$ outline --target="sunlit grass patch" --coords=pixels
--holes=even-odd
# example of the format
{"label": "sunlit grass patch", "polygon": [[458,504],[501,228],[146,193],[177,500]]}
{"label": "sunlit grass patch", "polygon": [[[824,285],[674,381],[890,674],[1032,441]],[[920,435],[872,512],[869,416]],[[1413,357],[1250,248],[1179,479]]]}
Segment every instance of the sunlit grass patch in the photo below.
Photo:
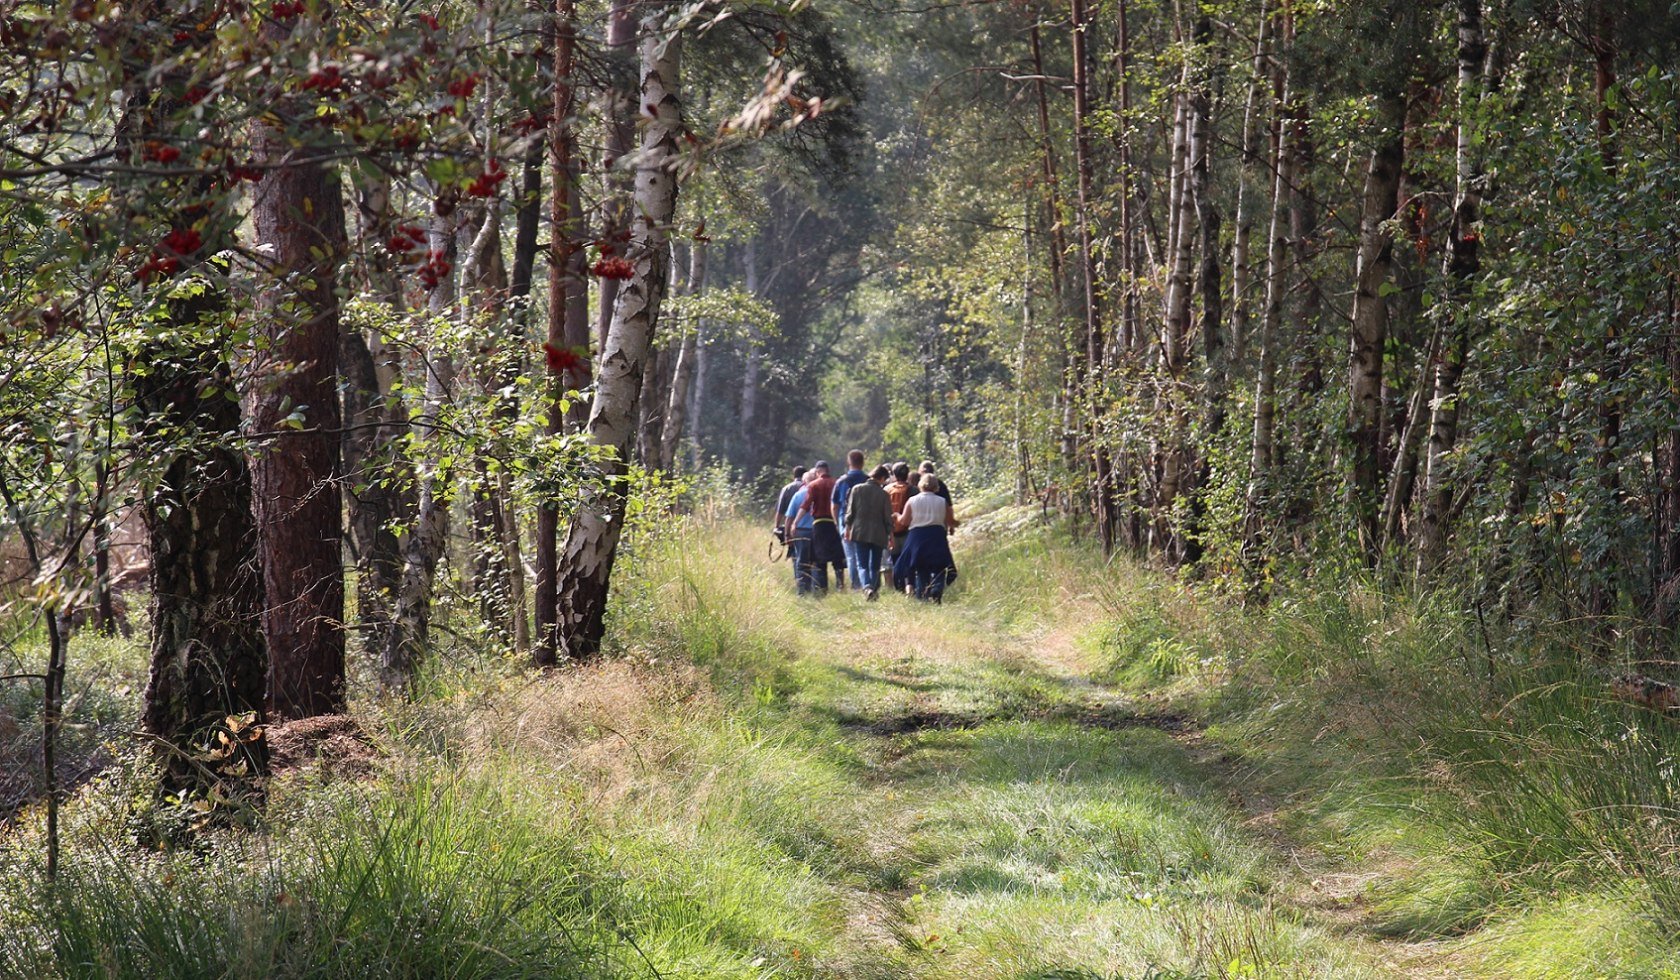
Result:
{"label": "sunlit grass patch", "polygon": [[1651,899],[1635,890],[1566,895],[1518,916],[1494,921],[1481,933],[1460,942],[1466,957],[1489,975],[1519,978],[1607,977],[1670,980],[1680,976],[1680,960],[1674,956],[1673,937],[1640,911]]}

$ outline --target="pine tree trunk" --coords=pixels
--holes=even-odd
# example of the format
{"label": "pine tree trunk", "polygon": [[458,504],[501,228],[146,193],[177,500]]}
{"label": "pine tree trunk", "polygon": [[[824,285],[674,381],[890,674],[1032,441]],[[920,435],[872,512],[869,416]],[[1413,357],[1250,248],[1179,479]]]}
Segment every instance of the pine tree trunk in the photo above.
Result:
{"label": "pine tree trunk", "polygon": [[[1672,636],[1680,627],[1680,421],[1670,418],[1668,431],[1662,438],[1658,532],[1658,573],[1654,591],[1655,621]],[[1671,275],[1667,287],[1667,345],[1666,356],[1671,405],[1680,404],[1680,313],[1675,280]],[[1680,243],[1671,238],[1671,248]]]}
{"label": "pine tree trunk", "polygon": [[1201,345],[1206,372],[1204,385],[1209,436],[1218,434],[1225,424],[1225,388],[1230,379],[1230,364],[1226,360],[1225,325],[1225,293],[1220,280],[1220,206],[1215,199],[1211,158],[1213,143],[1213,71],[1213,18],[1205,9],[1196,20],[1196,51],[1201,62],[1191,100],[1191,125],[1189,143],[1189,196],[1196,211],[1196,252],[1198,259],[1196,286],[1201,294]]}
{"label": "pine tree trunk", "polygon": [[[1619,511],[1626,501],[1618,470],[1623,417],[1620,388],[1627,372],[1626,356],[1620,350],[1618,325],[1614,318],[1607,322],[1600,352],[1603,400],[1599,406],[1600,428],[1597,438],[1596,466],[1602,499],[1613,502],[1612,506]],[[1615,13],[1619,6],[1609,0],[1595,0],[1594,23],[1587,43],[1594,60],[1594,89],[1597,106],[1596,123],[1602,167],[1612,178],[1619,171],[1619,147],[1616,135],[1616,115],[1610,92],[1617,84],[1616,60],[1618,48]],[[1589,614],[1601,617],[1611,614],[1617,599],[1620,557],[1608,548],[1589,586],[1587,601]]]}
{"label": "pine tree trunk", "polygon": [[[189,757],[202,749],[208,733],[230,715],[264,711],[268,677],[268,654],[263,628],[264,595],[250,472],[242,454],[221,439],[241,426],[239,403],[227,397],[201,398],[206,385],[225,392],[233,388],[232,372],[215,339],[199,345],[179,346],[165,341],[145,346],[138,355],[134,399],[138,416],[146,421],[142,439],[159,438],[169,460],[157,484],[145,493],[140,507],[150,541],[150,674],[144,698],[143,728],[172,748],[158,753],[166,792],[207,789],[203,772]],[[170,322],[196,325],[222,301],[207,295],[172,307]],[[260,742],[250,748],[258,773],[266,763],[266,751]]]}
{"label": "pine tree trunk", "polygon": [[1112,466],[1108,448],[1099,438],[1100,419],[1096,410],[1103,400],[1098,396],[1106,376],[1107,345],[1101,315],[1101,294],[1096,262],[1092,212],[1095,202],[1092,152],[1090,136],[1090,85],[1087,34],[1089,27],[1084,0],[1070,0],[1073,70],[1075,157],[1077,184],[1076,224],[1079,239],[1084,308],[1085,359],[1082,376],[1091,442],[1091,504],[1105,556],[1113,551],[1115,539]]}
{"label": "pine tree trunk", "polygon": [[593,441],[614,455],[602,464],[601,485],[580,507],[567,538],[562,569],[559,626],[561,648],[569,659],[592,657],[600,649],[611,574],[628,506],[624,481],[636,434],[637,405],[669,276],[668,227],[676,209],[678,144],[682,129],[678,87],[680,36],[666,24],[666,4],[656,4],[642,24],[640,105],[644,107],[641,148],[636,161],[635,219],[630,250],[635,272],[618,295],[612,323],[600,361],[599,380],[587,430]]}
{"label": "pine tree trunk", "polygon": [[[548,429],[550,436],[583,429],[589,405],[578,397],[563,412],[559,402],[567,392],[585,389],[592,383],[585,260],[579,163],[575,121],[577,101],[575,70],[578,49],[574,0],[556,0],[552,115],[549,145],[552,180],[549,303],[546,339],[549,398]],[[543,500],[538,508],[536,600],[537,641],[533,656],[538,665],[553,665],[559,660],[559,501]],[[621,247],[610,231],[605,239],[615,252]],[[603,296],[616,279],[601,277]],[[620,15],[615,2],[612,24],[618,24]]]}
{"label": "pine tree trunk", "polygon": [[[1029,38],[1034,69],[1039,145],[1044,186],[1043,197],[1050,245],[1049,258],[1053,321],[1059,336],[1065,336],[1067,317],[1067,289],[1065,261],[1067,246],[1062,219],[1058,166],[1050,124],[1049,107],[1039,24],[1036,19],[1030,27]],[[1071,472],[1077,464],[1078,444],[1076,409],[1078,398],[1076,373],[1064,347],[1062,354],[1061,386],[1058,395],[1061,423],[1058,444],[1064,467]]]}
{"label": "pine tree trunk", "polygon": [[[264,593],[250,471],[244,455],[225,438],[242,430],[241,403],[228,395],[234,391],[227,297],[216,288],[163,303],[158,328],[135,351],[131,380],[139,449],[158,458],[162,469],[155,483],[140,488],[139,507],[150,544],[150,660],[141,727],[158,740],[154,756],[162,771],[161,789],[166,793],[206,793],[215,778],[192,760],[229,715],[265,715],[269,665],[263,626]],[[128,101],[116,130],[117,151],[139,167],[142,147],[153,133],[172,128],[180,103],[168,95],[179,79],[160,78],[154,91],[141,76],[129,80]],[[169,219],[185,229],[210,213],[199,202],[211,196],[213,176],[204,174],[182,187],[162,187],[179,195],[161,203]],[[183,272],[231,242],[232,228],[212,220],[205,223],[203,248],[183,258]],[[48,757],[49,863],[56,863],[56,789]],[[267,773],[266,742],[241,743],[252,776]],[[162,59],[143,42],[124,52],[126,64],[153,65]],[[130,12],[144,24],[162,17],[163,5],[142,0]],[[62,679],[62,645],[56,641],[48,673],[54,686]],[[57,722],[56,696],[47,697],[48,722]]]}
{"label": "pine tree trunk", "polygon": [[346,248],[343,205],[337,174],[324,163],[298,161],[310,151],[293,143],[279,130],[259,121],[252,134],[256,159],[272,167],[257,185],[252,210],[257,244],[271,249],[267,257],[276,280],[264,296],[259,328],[265,340],[252,393],[252,426],[260,438],[252,460],[253,487],[267,600],[264,615],[270,662],[270,705],[279,717],[296,718],[342,711],[345,703],[344,611],[338,367],[341,338],[336,290],[337,267]]}
{"label": "pine tree trunk", "polygon": [[[1191,97],[1192,123],[1190,190],[1197,219],[1198,291],[1201,297],[1200,329],[1203,351],[1203,439],[1217,440],[1227,420],[1225,403],[1231,368],[1225,330],[1219,241],[1222,216],[1216,202],[1211,177],[1213,91],[1215,87],[1212,17],[1203,8],[1198,15],[1193,34],[1198,60],[1196,87]],[[1189,564],[1199,560],[1204,502],[1198,490],[1211,475],[1206,454],[1196,454],[1181,420],[1178,452],[1187,458],[1186,474],[1191,483],[1180,491],[1187,494],[1190,512],[1183,532],[1174,536],[1180,559]]]}

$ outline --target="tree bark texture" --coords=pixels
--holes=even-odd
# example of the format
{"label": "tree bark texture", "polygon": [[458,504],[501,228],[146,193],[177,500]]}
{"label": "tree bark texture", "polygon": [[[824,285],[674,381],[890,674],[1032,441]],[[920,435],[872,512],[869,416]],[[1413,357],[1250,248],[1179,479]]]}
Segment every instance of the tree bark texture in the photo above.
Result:
{"label": "tree bark texture", "polygon": [[1384,225],[1395,213],[1404,154],[1403,127],[1405,104],[1401,95],[1389,93],[1379,100],[1375,141],[1365,177],[1355,272],[1356,286],[1353,308],[1349,364],[1349,404],[1346,426],[1349,503],[1357,525],[1359,541],[1367,560],[1374,560],[1379,539],[1380,499],[1380,418],[1385,346],[1389,322],[1389,306],[1386,292],[1392,270],[1393,242]]}
{"label": "tree bark texture", "polygon": [[311,151],[276,127],[258,121],[253,136],[256,158],[272,166],[256,187],[252,211],[257,243],[267,249],[274,283],[263,295],[258,376],[254,382],[251,425],[259,440],[252,458],[253,486],[267,599],[264,614],[270,661],[270,704],[277,716],[295,718],[343,711],[345,701],[344,612],[338,368],[341,337],[336,283],[337,268],[346,249],[343,200],[337,175],[328,165],[306,159]]}
{"label": "tree bark texture", "polygon": [[[623,73],[626,83],[611,85],[604,94],[606,144],[604,165],[607,171],[607,192],[601,206],[602,240],[619,249],[629,242],[633,185],[626,164],[634,147],[636,107],[634,87],[629,83],[630,71],[627,66]],[[611,0],[606,35],[607,47],[616,64],[622,59],[628,62],[637,33],[635,11],[638,0]],[[617,278],[601,278],[599,285],[599,302],[597,314],[597,345],[604,349],[621,284]]]}
{"label": "tree bark texture", "polygon": [[[575,67],[577,52],[576,16],[574,0],[556,0],[554,26],[553,94],[549,147],[552,182],[546,351],[549,406],[547,426],[550,437],[558,437],[569,429],[582,430],[589,406],[576,394],[567,408],[561,408],[567,393],[585,390],[592,381],[585,256],[582,244],[581,168],[577,156]],[[537,664],[547,666],[559,662],[559,501],[543,500],[538,507],[536,537],[536,642],[532,653]],[[617,236],[607,232],[603,252],[618,249]],[[601,282],[603,303],[616,280],[603,276]],[[618,25],[621,15],[615,3],[612,24]]]}
{"label": "tree bark texture", "polygon": [[[409,422],[402,402],[392,396],[393,383],[401,376],[400,356],[356,327],[341,330],[339,361],[343,431],[341,449],[349,535],[357,572],[357,631],[364,651],[376,662],[389,641],[402,565],[402,542],[395,528],[412,520],[414,506],[412,473],[396,439]],[[352,273],[360,276],[360,284],[397,310],[404,304],[399,275],[384,245],[392,232],[389,179],[381,175],[363,178],[356,190],[358,265]]]}
{"label": "tree bark texture", "polygon": [[[438,444],[438,429],[454,386],[456,368],[450,352],[434,347],[420,359],[425,378],[421,406],[411,425],[414,438],[420,448],[416,477],[415,524],[404,545],[402,573],[393,627],[381,658],[381,681],[392,688],[409,684],[427,645],[436,572],[447,545],[449,514],[447,494],[450,473],[426,447]],[[434,215],[428,233],[428,260],[438,275],[428,295],[428,311],[435,322],[446,318],[455,301],[456,199],[453,192],[440,190],[434,202]]]}
{"label": "tree bark texture", "polygon": [[1271,39],[1271,22],[1273,17],[1268,4],[1262,0],[1250,78],[1247,86],[1241,135],[1240,161],[1232,247],[1231,330],[1230,360],[1240,367],[1246,358],[1250,331],[1250,292],[1252,277],[1250,246],[1254,221],[1256,188],[1262,181],[1264,171],[1258,145],[1267,73],[1267,55]]}
{"label": "tree bark texture", "polygon": [[583,502],[568,534],[564,553],[560,599],[559,634],[564,655],[576,659],[595,655],[601,644],[611,574],[623,528],[627,502],[624,480],[636,435],[638,401],[669,276],[669,225],[675,210],[682,124],[678,91],[680,36],[667,26],[662,3],[642,23],[640,104],[644,114],[641,147],[636,161],[635,214],[630,251],[635,270],[618,295],[610,331],[600,359],[599,378],[587,430],[592,441],[614,453],[602,466],[601,483],[593,499]]}
{"label": "tree bark texture", "polygon": [[1256,376],[1249,476],[1245,496],[1245,550],[1252,554],[1258,546],[1265,500],[1273,485],[1275,462],[1276,381],[1284,296],[1286,291],[1285,273],[1290,254],[1288,205],[1295,193],[1297,155],[1290,146],[1292,118],[1290,79],[1292,20],[1287,5],[1282,13],[1277,61],[1273,77],[1273,114],[1270,137],[1271,169],[1274,176],[1268,231],[1264,295],[1258,341],[1259,359]]}
{"label": "tree bark texture", "polygon": [[1441,332],[1435,331],[1421,355],[1416,383],[1408,403],[1402,427],[1395,446],[1395,454],[1387,482],[1381,516],[1381,540],[1385,546],[1394,546],[1400,542],[1401,523],[1415,486],[1419,459],[1419,437],[1431,415],[1430,406],[1436,383],[1436,373],[1440,356]]}
{"label": "tree bark texture", "polygon": [[[269,660],[263,627],[264,595],[250,473],[244,454],[228,444],[227,436],[240,430],[241,406],[232,396],[232,370],[215,342],[180,346],[161,341],[142,350],[134,393],[135,410],[147,421],[145,439],[154,434],[170,441],[168,461],[157,483],[143,494],[141,510],[150,541],[151,642],[149,678],[145,693],[142,727],[166,746],[158,755],[166,791],[205,789],[202,770],[189,759],[227,716],[265,710]],[[173,309],[170,320],[182,324],[200,322],[209,305],[200,297]],[[257,772],[266,767],[266,748],[259,742],[247,749]],[[220,393],[204,398],[207,388]]]}
{"label": "tree bark texture", "polygon": [[1107,446],[1098,438],[1100,422],[1097,410],[1102,402],[1101,390],[1106,381],[1107,346],[1101,315],[1101,292],[1098,276],[1091,213],[1095,200],[1090,124],[1091,86],[1087,35],[1090,25],[1084,0],[1070,0],[1072,46],[1076,185],[1076,222],[1079,241],[1084,307],[1084,327],[1085,355],[1083,372],[1076,372],[1084,390],[1091,441],[1091,504],[1105,555],[1112,553],[1115,540],[1112,463]]}
{"label": "tree bark texture", "polygon": [[[684,336],[674,369],[673,380],[667,406],[662,448],[659,463],[660,468],[668,471],[674,468],[677,459],[678,449],[688,422],[687,416],[690,391],[693,384],[699,349],[701,326],[697,321]],[[707,270],[707,243],[695,240],[690,251],[690,267],[686,291],[689,296],[698,297],[705,291]]]}
{"label": "tree bark texture", "polygon": [[1483,32],[1481,0],[1458,0],[1458,64],[1456,172],[1456,194],[1444,262],[1451,318],[1437,366],[1422,496],[1423,507],[1418,540],[1418,570],[1431,571],[1444,554],[1454,489],[1448,478],[1449,456],[1456,449],[1460,412],[1460,386],[1478,318],[1474,293],[1475,280],[1480,271],[1480,228],[1481,174],[1476,155],[1475,135],[1487,50]]}
{"label": "tree bark texture", "polygon": [[[228,357],[232,342],[224,323],[228,299],[220,288],[207,288],[195,295],[164,301],[159,330],[138,347],[130,373],[138,439],[146,453],[161,456],[161,471],[140,490],[140,513],[148,533],[151,636],[149,674],[143,702],[142,728],[154,737],[164,793],[206,792],[214,776],[191,760],[229,715],[265,716],[268,679],[267,645],[263,630],[264,592],[250,470],[243,452],[230,441],[242,430],[242,410]],[[169,97],[173,79],[158,79],[155,92],[141,76],[133,79],[116,135],[119,152],[138,164],[145,140],[171,126],[180,104]],[[226,244],[232,230],[201,202],[210,198],[212,177],[200,174],[163,188],[163,209],[180,230],[203,220],[204,248],[181,258],[186,272]],[[250,774],[262,775],[267,767],[266,742],[238,742]],[[151,65],[160,60],[150,43],[142,34],[124,58],[133,65]],[[142,24],[162,18],[165,10],[155,1],[138,3],[132,12]],[[55,842],[57,793],[49,787],[49,840]],[[56,664],[62,665],[61,637],[50,623]],[[48,694],[48,722],[57,723],[56,698]],[[51,786],[53,759],[45,759]]]}

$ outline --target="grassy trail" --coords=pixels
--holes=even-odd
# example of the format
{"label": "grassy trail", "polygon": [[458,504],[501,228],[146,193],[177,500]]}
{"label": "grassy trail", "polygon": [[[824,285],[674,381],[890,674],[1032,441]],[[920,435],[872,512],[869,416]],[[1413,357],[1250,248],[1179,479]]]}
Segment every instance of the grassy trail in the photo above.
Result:
{"label": "grassy trail", "polygon": [[[0,834],[0,976],[189,978],[408,977],[700,980],[1187,980],[1191,978],[1678,977],[1674,944],[1647,887],[1631,877],[1592,876],[1580,849],[1517,866],[1493,862],[1489,841],[1531,842],[1582,825],[1572,797],[1548,796],[1524,766],[1496,770],[1498,794],[1431,792],[1392,726],[1445,692],[1392,665],[1436,626],[1339,595],[1325,612],[1277,603],[1262,621],[1140,570],[1111,566],[1039,526],[1030,510],[1006,509],[970,521],[957,539],[963,576],[943,606],[843,594],[797,599],[787,564],[766,562],[762,528],[688,518],[628,553],[613,612],[611,657],[543,675],[463,642],[460,660],[437,657],[416,699],[367,699],[353,709],[381,752],[370,769],[300,768],[276,777],[261,826],[174,851],[136,844],[136,828],[179,817],[153,799],[138,761],[114,767],[67,806],[65,880],[42,885],[38,820]],[[1510,818],[1477,839],[1441,814],[1458,802],[1509,805]],[[139,690],[146,650],[112,641],[104,666]],[[1442,766],[1424,774],[1450,785],[1475,771]],[[1395,731],[1452,733],[1469,714],[1443,712],[1453,725]]]}
{"label": "grassy trail", "polygon": [[1229,765],[1187,719],[1161,712],[1134,692],[1103,682],[1090,635],[1103,618],[1103,604],[1049,551],[1026,562],[970,531],[960,557],[966,576],[945,606],[934,607],[887,595],[873,605],[850,593],[796,601],[780,578],[787,566],[747,565],[774,618],[793,619],[782,689],[761,680],[757,700],[784,722],[836,741],[846,785],[826,794],[846,801],[826,816],[852,852],[827,874],[845,897],[845,928],[825,972],[846,976],[955,978],[1356,976],[1447,975],[1433,946],[1367,938],[1353,906],[1358,876],[1337,871],[1325,856],[1295,848],[1266,826],[1263,802],[1242,797]]}

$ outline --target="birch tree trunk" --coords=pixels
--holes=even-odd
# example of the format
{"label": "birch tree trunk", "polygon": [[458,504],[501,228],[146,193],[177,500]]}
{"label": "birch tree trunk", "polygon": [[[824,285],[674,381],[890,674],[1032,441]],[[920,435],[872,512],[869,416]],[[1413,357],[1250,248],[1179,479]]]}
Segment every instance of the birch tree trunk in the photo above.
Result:
{"label": "birch tree trunk", "polygon": [[707,399],[711,354],[711,338],[707,322],[703,320],[697,325],[697,340],[694,379],[689,395],[685,421],[691,431],[689,465],[691,470],[698,471],[704,461],[705,438],[703,409]]}
{"label": "birch tree trunk", "polygon": [[265,250],[273,285],[261,297],[259,372],[250,395],[253,428],[262,440],[252,459],[253,494],[266,596],[263,620],[270,658],[269,703],[277,716],[295,718],[343,711],[345,702],[344,611],[338,371],[341,328],[335,276],[346,247],[343,203],[337,174],[328,165],[306,159],[314,153],[295,135],[260,120],[252,130],[254,156],[270,168],[255,189],[252,211],[257,245]]}
{"label": "birch tree trunk", "polygon": [[1164,552],[1175,542],[1170,514],[1185,476],[1185,422],[1179,388],[1188,360],[1191,321],[1192,259],[1191,231],[1195,199],[1190,171],[1207,137],[1206,128],[1193,109],[1191,97],[1191,58],[1186,58],[1176,99],[1171,182],[1172,189],[1168,255],[1168,280],[1165,301],[1161,360],[1162,380],[1157,406],[1165,434],[1159,438],[1156,449],[1159,471],[1151,533],[1153,547]]}
{"label": "birch tree trunk", "polygon": [[1420,360],[1415,388],[1408,402],[1404,425],[1396,443],[1395,455],[1387,483],[1381,517],[1381,541],[1390,547],[1398,542],[1401,523],[1416,482],[1419,452],[1419,437],[1430,414],[1430,399],[1434,391],[1441,344],[1441,334],[1439,330],[1433,332]]}
{"label": "birch tree trunk", "polygon": [[1365,177],[1356,265],[1356,288],[1353,306],[1349,366],[1349,405],[1346,424],[1346,440],[1349,457],[1349,505],[1357,525],[1359,544],[1367,561],[1374,561],[1379,540],[1380,420],[1385,345],[1388,331],[1389,309],[1386,286],[1390,286],[1393,244],[1385,225],[1398,209],[1397,197],[1404,155],[1403,130],[1406,101],[1393,90],[1379,97],[1375,141]]}
{"label": "birch tree trunk", "polygon": [[1446,544],[1453,492],[1448,479],[1449,457],[1457,445],[1460,385],[1476,321],[1474,282],[1480,270],[1480,226],[1481,174],[1476,158],[1475,137],[1487,50],[1483,32],[1481,0],[1458,0],[1458,64],[1456,172],[1455,203],[1444,263],[1451,305],[1451,323],[1444,341],[1436,373],[1428,451],[1424,472],[1423,507],[1418,544],[1418,571],[1430,572],[1440,560]]}
{"label": "birch tree trunk", "polygon": [[1281,12],[1277,61],[1273,78],[1273,115],[1270,138],[1271,168],[1275,176],[1268,229],[1265,290],[1261,316],[1249,477],[1245,495],[1245,550],[1254,558],[1259,542],[1266,499],[1272,487],[1275,462],[1276,379],[1285,284],[1285,265],[1290,254],[1288,203],[1294,196],[1296,154],[1290,146],[1292,106],[1290,71],[1293,30],[1292,15],[1287,3]]}
{"label": "birch tree trunk", "polygon": [[[509,484],[503,475],[491,475],[489,458],[481,454],[474,462],[472,514],[474,591],[486,623],[492,625],[503,641],[511,641],[519,654],[529,651],[529,630],[525,621],[521,571],[511,562],[505,532],[511,507],[503,491]],[[508,274],[502,258],[500,200],[492,197],[483,208],[468,254],[462,260],[464,301],[460,305],[463,325],[470,328],[481,325],[496,332],[493,349],[483,361],[484,373],[476,382],[484,391],[495,392],[511,379],[508,362],[519,363],[517,352],[525,344],[519,318],[502,313],[509,304]],[[508,398],[498,398],[496,417],[508,417]]]}
{"label": "birch tree trunk", "polygon": [[[669,372],[671,356],[668,351],[655,347],[651,352],[642,379],[642,388],[637,400],[639,407],[635,459],[647,469],[657,468],[661,454],[666,403],[664,393],[669,390],[663,379]],[[667,265],[674,266],[676,261],[668,256]]]}
{"label": "birch tree trunk", "polygon": [[[405,543],[402,575],[392,631],[381,659],[382,681],[388,686],[406,685],[412,677],[427,642],[436,571],[447,544],[449,513],[447,494],[449,470],[438,462],[438,454],[425,449],[437,443],[439,426],[453,388],[456,370],[452,356],[444,349],[434,347],[420,360],[425,376],[421,409],[412,422],[413,437],[419,448],[415,524]],[[455,301],[456,203],[454,192],[440,190],[428,236],[428,263],[437,279],[429,292],[427,309],[434,321],[444,320]]]}
{"label": "birch tree trunk", "polygon": [[1271,17],[1266,0],[1262,0],[1259,13],[1259,23],[1252,65],[1252,73],[1246,93],[1241,139],[1239,172],[1232,247],[1231,331],[1230,360],[1239,366],[1246,360],[1250,329],[1250,290],[1251,284],[1250,243],[1254,218],[1254,187],[1263,180],[1259,143],[1260,101],[1265,89],[1267,69],[1266,58],[1269,45]]}
{"label": "birch tree trunk", "polygon": [[680,37],[667,23],[666,4],[657,4],[642,23],[640,104],[644,114],[641,148],[636,161],[635,219],[630,248],[635,273],[618,294],[611,327],[600,359],[599,380],[587,430],[593,441],[614,455],[602,464],[601,485],[581,506],[568,535],[564,553],[559,622],[560,647],[569,659],[593,656],[600,648],[611,574],[628,504],[624,479],[636,435],[637,403],[669,277],[668,227],[674,213],[678,190],[679,140],[682,128],[678,88]]}
{"label": "birch tree trunk", "polygon": [[[678,449],[686,425],[690,390],[693,383],[699,347],[701,326],[697,321],[685,336],[675,365],[673,381],[667,406],[662,448],[659,462],[660,468],[667,471],[674,468]],[[704,291],[707,271],[707,243],[695,240],[690,253],[690,268],[687,286],[688,295],[699,297]]]}
{"label": "birch tree trunk", "polygon": [[[762,381],[761,354],[759,347],[762,341],[758,328],[754,325],[749,329],[745,348],[740,408],[740,432],[753,433],[758,420]],[[748,295],[760,299],[761,281],[759,270],[756,238],[750,238],[743,244],[744,285]]]}
{"label": "birch tree trunk", "polygon": [[[512,320],[522,338],[529,328],[533,274],[539,245],[538,238],[542,214],[542,175],[548,141],[538,138],[527,148],[522,162],[519,198],[516,205],[514,246],[509,276],[508,297]],[[529,624],[534,617],[523,557],[523,541],[517,508],[504,505],[500,531],[514,595],[517,650],[534,652],[534,638]],[[506,372],[500,386],[511,392],[528,367],[521,342],[520,349],[513,351],[504,363]],[[516,424],[520,407],[516,396],[506,398],[498,408],[498,417],[507,425]],[[513,500],[512,474],[504,466],[498,476],[499,495],[504,502]],[[553,43],[551,24],[538,56],[547,55]],[[553,608],[552,597],[547,608]]]}
{"label": "birch tree trunk", "polygon": [[[406,522],[412,515],[411,483],[394,437],[408,424],[400,402],[390,396],[396,358],[387,354],[383,372],[377,351],[384,352],[376,337],[372,343],[362,330],[352,327],[340,331],[339,364],[343,429],[341,448],[348,531],[356,564],[357,628],[362,649],[374,660],[387,643],[401,568],[401,542],[392,525]],[[363,177],[357,191],[357,254],[361,285],[396,310],[402,307],[400,282],[384,244],[391,236],[390,183],[383,175]]]}

